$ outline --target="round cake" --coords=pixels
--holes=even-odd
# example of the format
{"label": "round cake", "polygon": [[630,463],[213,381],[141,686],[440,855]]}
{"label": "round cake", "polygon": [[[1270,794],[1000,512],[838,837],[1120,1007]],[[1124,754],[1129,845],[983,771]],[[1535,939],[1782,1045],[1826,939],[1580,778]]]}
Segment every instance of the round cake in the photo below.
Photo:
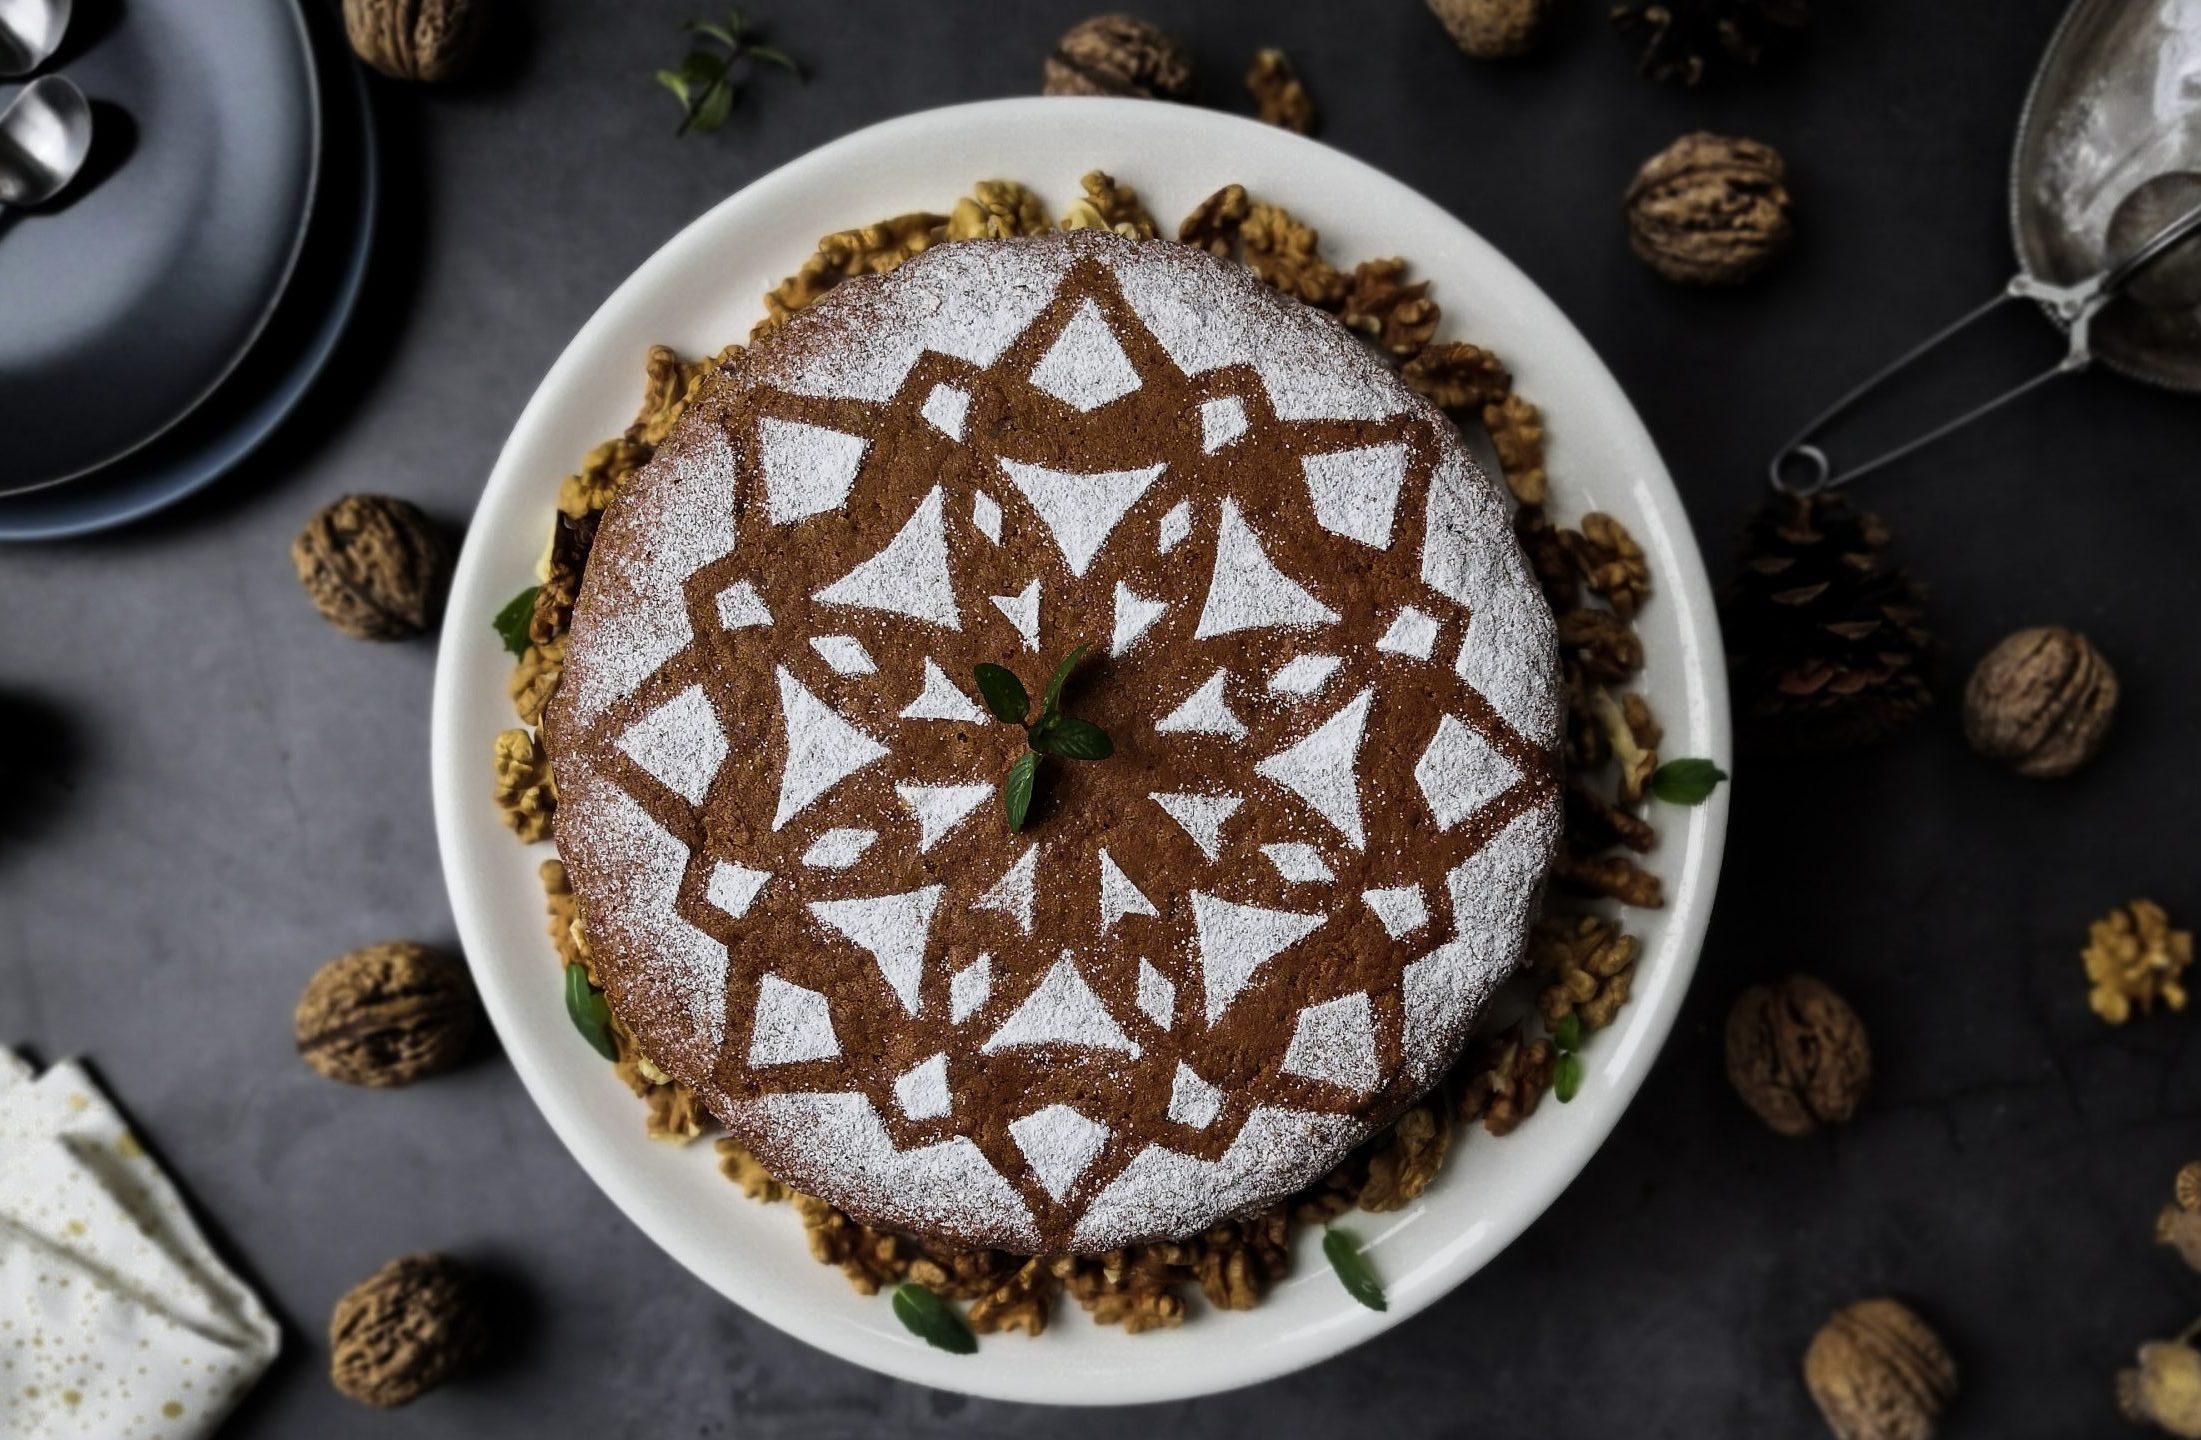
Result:
{"label": "round cake", "polygon": [[[1446,1073],[1493,989],[1517,966],[1560,830],[1561,689],[1551,615],[1512,534],[1508,504],[1447,421],[1336,322],[1192,247],[1084,233],[940,245],[884,276],[847,282],[714,378],[605,514],[571,624],[564,677],[545,724],[559,798],[556,829],[610,1002],[654,1062],[689,1087],[774,1175],[869,1222],[961,1245],[1082,1254],[1196,1232],[1308,1185]],[[1038,716],[1048,676],[1081,646],[1061,707],[1113,741],[1107,759],[1042,758],[1026,823],[1013,827],[1002,793],[1028,734],[989,712],[976,667],[1018,675]]]}

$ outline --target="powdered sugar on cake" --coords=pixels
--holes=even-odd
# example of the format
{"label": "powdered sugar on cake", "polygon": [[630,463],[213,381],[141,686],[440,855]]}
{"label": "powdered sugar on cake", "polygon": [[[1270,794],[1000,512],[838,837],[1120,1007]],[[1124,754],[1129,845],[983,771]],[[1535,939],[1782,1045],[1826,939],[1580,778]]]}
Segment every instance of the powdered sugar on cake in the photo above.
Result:
{"label": "powdered sugar on cake", "polygon": [[[883,278],[852,282],[792,321],[690,412],[607,514],[569,636],[566,681],[550,713],[561,838],[612,1000],[654,1060],[690,1086],[777,1175],[866,1219],[972,1244],[1089,1251],[1196,1230],[1309,1183],[1439,1076],[1519,954],[1560,824],[1556,759],[1562,711],[1550,615],[1511,533],[1507,504],[1444,423],[1340,327],[1203,253],[1084,234],[939,246]],[[974,661],[1009,664],[1031,683],[1081,643],[1098,678],[1074,703],[1117,737],[1115,759],[1079,769],[1027,836],[1005,829],[1000,773],[1021,734],[990,719],[968,682]]]}

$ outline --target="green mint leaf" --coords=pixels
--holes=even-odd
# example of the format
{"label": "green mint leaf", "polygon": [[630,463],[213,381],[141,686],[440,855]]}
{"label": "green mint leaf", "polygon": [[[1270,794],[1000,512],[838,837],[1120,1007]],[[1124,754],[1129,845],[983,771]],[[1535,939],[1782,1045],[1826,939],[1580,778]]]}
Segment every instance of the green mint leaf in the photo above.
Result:
{"label": "green mint leaf", "polygon": [[715,40],[731,51],[738,51],[743,47],[738,28],[720,25],[714,22],[691,20],[684,23],[684,28],[691,33],[701,35]]}
{"label": "green mint leaf", "polygon": [[1354,1238],[1346,1231],[1326,1228],[1322,1244],[1323,1252],[1349,1295],[1363,1306],[1379,1312],[1387,1309],[1387,1301],[1381,1284]]}
{"label": "green mint leaf", "polygon": [[655,72],[655,80],[674,95],[685,109],[691,108],[692,104],[686,80],[678,71],[660,69]]}
{"label": "green mint leaf", "polygon": [[606,1059],[617,1060],[617,1051],[610,1029],[610,1011],[602,993],[590,984],[585,968],[579,964],[567,965],[565,998],[568,1013],[576,1029],[587,1043]]}
{"label": "green mint leaf", "polygon": [[727,119],[738,93],[736,87],[729,81],[722,80],[705,91],[690,118],[690,128],[699,133],[706,134],[715,133]]}
{"label": "green mint leaf", "polygon": [[1022,683],[1013,673],[998,665],[980,663],[974,669],[974,678],[989,708],[996,718],[1008,723],[1021,725],[1030,709],[1030,699]]}
{"label": "green mint leaf", "polygon": [[1066,758],[1080,760],[1102,760],[1114,754],[1111,738],[1099,727],[1089,722],[1071,717],[1060,717],[1033,730],[1031,742],[1035,749]]}
{"label": "green mint leaf", "polygon": [[1037,752],[1027,750],[1012,764],[1002,791],[1003,804],[1010,829],[1020,832],[1024,827],[1032,801],[1037,769],[1040,757]]}
{"label": "green mint leaf", "polygon": [[777,66],[789,72],[798,82],[806,80],[807,76],[801,64],[792,56],[777,48],[752,44],[747,47],[744,53],[753,59]]}
{"label": "green mint leaf", "polygon": [[947,1302],[927,1288],[914,1282],[904,1282],[892,1292],[892,1310],[905,1328],[934,1348],[958,1355],[974,1354],[979,1344],[961,1314]]}
{"label": "green mint leaf", "polygon": [[1578,1014],[1570,1011],[1558,1023],[1553,1030],[1553,1040],[1562,1053],[1571,1054],[1579,1048],[1581,1037],[1581,1024]]}
{"label": "green mint leaf", "polygon": [[1584,1079],[1584,1067],[1579,1055],[1572,1053],[1567,1053],[1560,1056],[1556,1063],[1553,1074],[1553,1094],[1562,1103],[1568,1103],[1578,1094]]}
{"label": "green mint leaf", "polygon": [[1656,798],[1668,804],[1692,806],[1702,803],[1729,776],[1709,759],[1686,758],[1670,761],[1660,766],[1651,777],[1650,790]]}
{"label": "green mint leaf", "polygon": [[1042,715],[1043,722],[1052,720],[1059,716],[1061,696],[1068,678],[1086,652],[1088,647],[1082,643],[1070,652],[1058,666],[1051,676],[1045,691]]}
{"label": "green mint leaf", "polygon": [[492,624],[507,651],[515,657],[523,657],[530,643],[530,624],[539,586],[532,586],[521,591],[493,617]]}

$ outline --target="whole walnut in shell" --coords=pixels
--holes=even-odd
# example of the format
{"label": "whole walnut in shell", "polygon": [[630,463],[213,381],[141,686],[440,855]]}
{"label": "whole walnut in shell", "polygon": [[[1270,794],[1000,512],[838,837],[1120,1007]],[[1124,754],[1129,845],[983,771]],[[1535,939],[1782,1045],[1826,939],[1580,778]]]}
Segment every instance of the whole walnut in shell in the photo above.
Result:
{"label": "whole walnut in shell", "polygon": [[1792,976],[1775,983],[1750,986],[1735,1001],[1726,1025],[1726,1060],[1729,1077],[1741,1098],[1776,1132],[1794,1137],[1810,1134],[1822,1123],[1841,1123],[1851,1117],[1869,1086],[1872,1066],[1869,1039],[1855,1011],[1827,985],[1808,976]]}
{"label": "whole walnut in shell", "polygon": [[1783,159],[1773,148],[1756,141],[1699,132],[1685,136],[1644,164],[1625,192],[1625,212],[1633,251],[1669,280],[1692,285],[1734,285],[1755,277],[1786,250],[1793,235]]}
{"label": "whole walnut in shell", "polygon": [[486,30],[490,0],[344,0],[343,11],[348,39],[358,57],[374,69],[395,79],[437,83],[457,77],[470,63]]}
{"label": "whole walnut in shell", "polygon": [[1129,15],[1109,14],[1087,19],[1064,34],[1044,65],[1044,95],[1097,95],[1184,100],[1192,93],[1192,69],[1189,55],[1173,37],[1153,24]]}
{"label": "whole walnut in shell", "polygon": [[421,1253],[395,1259],[345,1294],[334,1307],[328,1331],[332,1383],[344,1396],[383,1409],[401,1407],[470,1370],[487,1349],[488,1328],[478,1282],[466,1268],[443,1256]]}
{"label": "whole walnut in shell", "polygon": [[411,942],[390,942],[359,949],[328,963],[311,978],[299,1001],[293,1023],[297,1048],[307,1065],[324,1076],[344,1083],[376,1088],[398,1087],[451,1068],[464,1057],[478,1021],[476,994],[464,966],[442,953]]}
{"label": "whole walnut in shell", "polygon": [[408,502],[387,496],[355,495],[342,498],[315,514],[292,545],[291,554],[298,578],[322,616],[345,633],[361,639],[390,640],[414,637],[425,631],[437,612],[450,569],[450,549],[443,535],[426,515]]}
{"label": "whole walnut in shell", "polygon": [[1978,753],[2033,778],[2065,776],[2096,756],[2106,738],[2119,698],[2119,683],[2112,668],[2084,634],[2064,627],[2038,627],[2021,630],[2004,639],[1980,661],[1969,679],[1964,696],[1964,726],[1967,740]]}
{"label": "whole walnut in shell", "polygon": [[1428,6],[1463,52],[1478,59],[1509,58],[1529,52],[1541,40],[1553,8],[1553,0],[1427,0]]}
{"label": "whole walnut in shell", "polygon": [[1910,1308],[1889,1297],[1860,1301],[1836,1312],[1814,1337],[1803,1360],[1806,1386],[1831,1431],[1841,1440],[1930,1440],[1940,1416],[1957,1394],[1956,1364],[1939,1337]]}

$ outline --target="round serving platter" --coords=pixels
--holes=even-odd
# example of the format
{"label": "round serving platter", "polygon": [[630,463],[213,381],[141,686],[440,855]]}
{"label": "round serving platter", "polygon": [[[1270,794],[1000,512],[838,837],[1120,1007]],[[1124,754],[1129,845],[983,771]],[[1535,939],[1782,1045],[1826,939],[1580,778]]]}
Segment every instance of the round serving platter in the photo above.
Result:
{"label": "round serving platter", "polygon": [[1005,1400],[1066,1404],[1150,1402],[1227,1390],[1300,1369],[1369,1339],[1433,1303],[1505,1249],[1586,1164],[1640,1086],[1674,1021],[1710,914],[1728,811],[1725,788],[1698,809],[1665,811],[1650,867],[1665,880],[1667,907],[1629,915],[1644,944],[1631,1001],[1584,1055],[1588,1077],[1571,1105],[1548,1105],[1512,1136],[1461,1146],[1429,1192],[1400,1212],[1349,1219],[1387,1285],[1389,1310],[1367,1311],[1348,1298],[1319,1255],[1319,1232],[1302,1231],[1292,1276],[1250,1313],[1198,1314],[1180,1330],[1133,1336],[1092,1324],[1071,1304],[1041,1338],[993,1337],[967,1358],[932,1350],[900,1326],[883,1298],[864,1298],[810,1256],[790,1207],[754,1205],[718,1173],[708,1145],[675,1151],[645,1138],[639,1104],[575,1033],[565,1013],[536,870],[552,848],[516,844],[488,800],[491,740],[515,722],[505,688],[511,665],[488,621],[534,575],[558,482],[586,449],[630,422],[650,344],[702,355],[747,335],[766,290],[806,258],[819,235],[910,210],[943,210],[979,178],[1019,179],[1060,209],[1086,171],[1100,167],[1134,187],[1166,223],[1231,181],[1317,225],[1332,258],[1407,255],[1447,305],[1448,329],[1499,352],[1546,415],[1557,515],[1611,512],[1644,544],[1656,596],[1637,621],[1648,659],[1642,685],[1676,754],[1728,756],[1728,709],[1713,598],[1683,508],[1652,442],[1614,379],[1563,314],[1509,261],[1435,204],[1362,162],[1282,130],[1188,107],[1134,101],[1035,99],[988,102],[917,114],[855,133],[758,180],[675,235],[609,298],[559,358],[522,414],[487,484],[457,568],[439,658],[431,741],[438,830],[455,917],[488,1012],[529,1092],[576,1159],[622,1210],[674,1259],[759,1318],[850,1362],[927,1385]]}

